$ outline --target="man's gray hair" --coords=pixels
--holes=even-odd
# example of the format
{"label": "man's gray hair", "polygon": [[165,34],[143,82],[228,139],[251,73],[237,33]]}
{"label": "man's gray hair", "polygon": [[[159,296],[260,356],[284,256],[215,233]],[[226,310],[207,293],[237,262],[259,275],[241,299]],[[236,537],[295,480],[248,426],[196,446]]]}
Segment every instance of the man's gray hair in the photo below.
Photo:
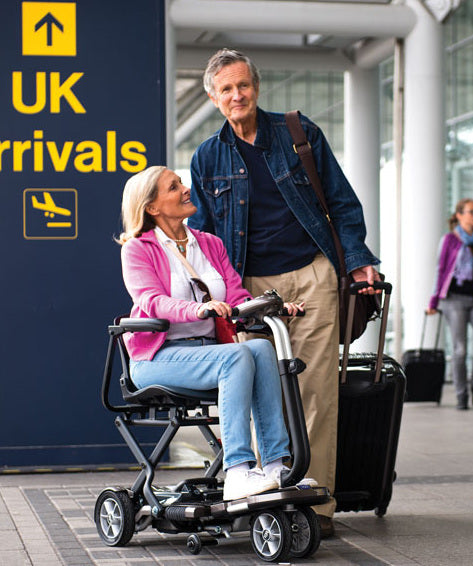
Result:
{"label": "man's gray hair", "polygon": [[253,85],[256,89],[259,87],[260,79],[260,74],[257,68],[250,58],[238,51],[225,48],[215,53],[209,60],[203,77],[203,83],[205,91],[213,97],[215,93],[213,84],[215,75],[221,71],[223,67],[239,62],[243,62],[248,65],[252,77]]}

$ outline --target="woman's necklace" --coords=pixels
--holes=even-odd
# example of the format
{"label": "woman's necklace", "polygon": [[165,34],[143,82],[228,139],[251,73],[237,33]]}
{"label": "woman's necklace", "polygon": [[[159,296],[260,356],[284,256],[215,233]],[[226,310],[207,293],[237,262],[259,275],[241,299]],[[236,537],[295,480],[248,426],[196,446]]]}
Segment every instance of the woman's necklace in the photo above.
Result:
{"label": "woman's necklace", "polygon": [[185,248],[183,244],[182,246],[182,242],[186,242],[188,239],[187,235],[184,239],[175,239],[171,238],[176,244],[179,251],[183,254],[185,253]]}

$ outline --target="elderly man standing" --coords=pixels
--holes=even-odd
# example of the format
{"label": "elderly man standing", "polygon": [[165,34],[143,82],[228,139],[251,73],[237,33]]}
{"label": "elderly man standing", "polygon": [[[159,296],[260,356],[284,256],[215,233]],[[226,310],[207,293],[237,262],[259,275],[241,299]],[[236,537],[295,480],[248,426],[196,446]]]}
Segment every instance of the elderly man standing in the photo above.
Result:
{"label": "elderly man standing", "polygon": [[[191,199],[199,210],[189,221],[189,226],[216,234],[223,240],[235,269],[242,275],[244,285],[254,297],[271,288],[276,288],[287,302],[305,302],[306,316],[288,321],[293,353],[308,365],[299,379],[312,455],[308,473],[333,493],[335,484],[338,402],[338,346],[339,340],[337,279],[338,261],[329,226],[296,153],[283,114],[265,112],[257,106],[260,78],[258,70],[250,59],[240,52],[223,48],[210,58],[204,76],[204,87],[210,98],[226,119],[221,130],[202,143],[195,152],[191,162],[192,185]],[[364,244],[366,232],[361,204],[344,175],[320,129],[306,117],[301,116],[302,124],[310,144],[332,218],[344,249],[347,269],[356,279],[372,283],[380,277],[372,266],[380,262]],[[323,536],[331,536],[334,531],[332,519],[337,502],[332,497],[329,503],[315,508],[320,520]]]}

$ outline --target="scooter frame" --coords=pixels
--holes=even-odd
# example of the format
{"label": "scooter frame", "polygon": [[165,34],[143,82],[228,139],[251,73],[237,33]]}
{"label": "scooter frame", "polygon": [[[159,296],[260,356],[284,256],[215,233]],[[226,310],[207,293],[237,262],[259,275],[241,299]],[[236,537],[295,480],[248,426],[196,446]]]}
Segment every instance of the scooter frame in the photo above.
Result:
{"label": "scooter frame", "polygon": [[[223,450],[211,427],[219,423],[218,416],[210,415],[209,409],[216,404],[217,390],[178,392],[166,387],[151,386],[141,390],[134,388],[129,373],[129,361],[122,335],[127,332],[162,332],[168,330],[169,322],[162,319],[136,319],[119,317],[108,327],[109,341],[102,386],[102,402],[107,409],[116,413],[115,425],[142,469],[131,487],[112,486],[102,490],[96,501],[94,517],[100,538],[109,546],[125,546],[134,534],[150,526],[162,533],[188,533],[187,549],[197,555],[204,545],[217,544],[222,537],[230,538],[233,533],[249,531],[254,552],[264,561],[271,562],[310,556],[317,550],[321,538],[320,525],[312,506],[326,502],[330,494],[325,487],[295,486],[307,473],[311,457],[297,375],[306,367],[303,361],[293,358],[286,325],[279,317],[284,303],[276,291],[272,290],[235,308],[232,313],[240,330],[273,334],[286,411],[288,431],[291,440],[292,466],[282,479],[282,488],[234,501],[223,501],[223,481],[216,477],[222,468]],[[183,426],[198,426],[216,456],[208,466],[203,477],[186,479],[175,486],[154,486],[155,472],[176,433]],[[147,458],[131,429],[135,426],[166,427],[151,454]],[[116,347],[120,354],[122,370],[120,378],[121,392],[126,404],[114,405],[109,398]]]}

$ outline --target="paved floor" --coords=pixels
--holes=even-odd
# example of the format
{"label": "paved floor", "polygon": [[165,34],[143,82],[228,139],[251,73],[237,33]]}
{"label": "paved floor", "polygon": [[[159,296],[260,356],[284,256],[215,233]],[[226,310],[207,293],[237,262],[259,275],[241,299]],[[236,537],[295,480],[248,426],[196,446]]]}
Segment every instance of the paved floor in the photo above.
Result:
{"label": "paved floor", "polygon": [[[471,566],[473,562],[473,411],[460,412],[455,409],[452,385],[446,385],[441,406],[429,404],[405,404],[397,465],[398,479],[395,484],[393,497],[386,516],[380,519],[371,512],[336,514],[336,537],[323,542],[313,558],[299,561],[303,564],[342,566],[414,566]],[[92,472],[88,473],[0,475],[0,566],[112,566],[245,565],[260,564],[246,536],[224,541],[217,546],[207,547],[197,556],[190,555],[185,547],[186,536],[165,536],[149,530],[135,536],[126,548],[109,548],[102,543],[96,532],[92,516],[96,496],[107,485],[131,485],[137,472]],[[172,459],[180,466],[194,463],[200,448],[193,437],[186,436],[179,440]],[[163,483],[172,483],[185,476],[194,476],[196,471],[181,468],[159,472]]]}

